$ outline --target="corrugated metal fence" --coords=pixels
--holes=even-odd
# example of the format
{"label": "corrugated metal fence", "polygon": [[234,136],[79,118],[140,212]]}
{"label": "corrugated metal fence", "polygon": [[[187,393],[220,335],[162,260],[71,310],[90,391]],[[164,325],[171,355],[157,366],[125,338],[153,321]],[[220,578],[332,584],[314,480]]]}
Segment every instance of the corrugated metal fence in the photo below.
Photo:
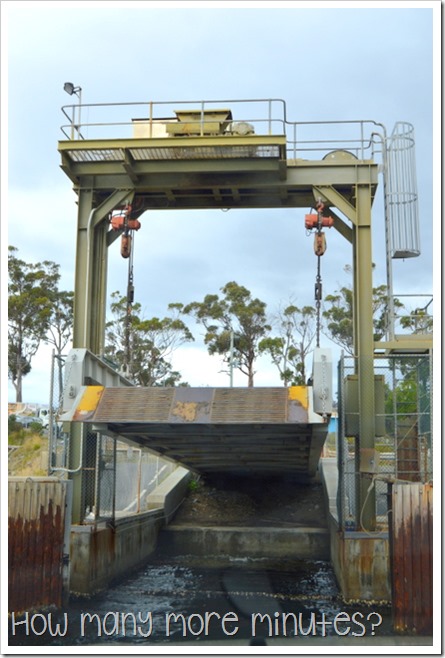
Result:
{"label": "corrugated metal fence", "polygon": [[390,525],[392,587],[393,609],[393,625],[396,632],[432,635],[433,611],[433,485],[418,483],[395,483],[392,488],[392,519]]}
{"label": "corrugated metal fence", "polygon": [[69,541],[71,510],[71,490],[69,481],[61,481],[56,478],[30,478],[10,477],[8,496],[8,550],[9,554],[8,571],[8,610],[18,613],[46,607],[50,605],[61,607],[68,593],[69,583]]}

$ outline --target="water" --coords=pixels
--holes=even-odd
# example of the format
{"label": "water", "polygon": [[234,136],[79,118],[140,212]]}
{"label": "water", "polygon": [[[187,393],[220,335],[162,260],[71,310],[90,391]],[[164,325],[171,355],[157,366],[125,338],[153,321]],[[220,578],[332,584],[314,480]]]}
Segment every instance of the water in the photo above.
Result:
{"label": "water", "polygon": [[[189,644],[230,642],[234,644],[267,643],[280,639],[292,642],[292,638],[303,638],[307,641],[338,636],[349,638],[368,638],[391,633],[391,611],[389,607],[347,606],[342,602],[332,567],[329,562],[300,560],[228,560],[221,566],[221,557],[204,559],[188,556],[178,556],[167,560],[157,553],[148,565],[117,585],[91,598],[73,598],[64,614],[42,613],[34,619],[29,615],[27,623],[15,627],[16,635],[11,634],[11,619],[9,645],[60,646],[133,646],[142,648],[148,644],[161,646]],[[59,635],[55,631],[56,622],[60,623]]]}

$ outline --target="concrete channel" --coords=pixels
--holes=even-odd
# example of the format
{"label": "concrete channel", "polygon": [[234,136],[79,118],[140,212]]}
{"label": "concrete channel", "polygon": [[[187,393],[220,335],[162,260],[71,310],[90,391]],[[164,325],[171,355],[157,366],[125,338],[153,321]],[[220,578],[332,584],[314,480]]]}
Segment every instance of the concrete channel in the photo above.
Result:
{"label": "concrete channel", "polygon": [[346,600],[377,601],[387,603],[391,598],[389,576],[388,537],[368,538],[357,532],[347,542],[338,531],[336,512],[337,474],[335,460],[321,460],[319,486],[323,488],[325,509],[318,509],[314,522],[295,523],[285,519],[282,513],[275,523],[271,519],[266,525],[254,517],[245,522],[232,523],[218,519],[201,517],[197,523],[189,519],[185,522],[181,521],[181,508],[188,493],[191,473],[180,466],[150,494],[148,500],[148,512],[116,519],[113,528],[106,524],[96,526],[84,525],[71,526],[71,547],[70,592],[82,595],[92,595],[147,562],[160,546],[165,553],[210,557],[214,560],[257,558],[331,560],[343,595]]}
{"label": "concrete channel", "polygon": [[116,520],[113,528],[106,524],[96,526],[84,525],[71,526],[71,551],[70,592],[79,595],[92,595],[148,561],[156,549],[160,548],[168,554],[186,554],[205,557],[211,556],[213,560],[242,559],[253,558],[330,560],[330,537],[328,528],[324,520],[313,525],[282,522],[263,524],[255,522],[250,525],[244,524],[219,523],[215,520],[203,519],[198,523],[179,523],[176,516],[187,495],[191,473],[180,466],[160,484],[148,497],[148,511]]}

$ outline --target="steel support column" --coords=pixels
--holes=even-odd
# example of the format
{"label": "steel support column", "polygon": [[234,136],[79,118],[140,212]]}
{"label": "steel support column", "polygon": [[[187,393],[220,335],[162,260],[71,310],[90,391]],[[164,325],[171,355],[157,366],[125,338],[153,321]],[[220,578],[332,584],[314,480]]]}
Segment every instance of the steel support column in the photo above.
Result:
{"label": "steel support column", "polygon": [[74,325],[73,348],[87,348],[94,353],[99,354],[103,351],[106,307],[107,267],[108,262],[107,253],[107,234],[110,229],[106,219],[111,211],[122,203],[131,201],[133,194],[133,190],[123,189],[116,190],[103,202],[95,209],[93,203],[93,190],[83,185],[78,193],[79,197],[76,262],[76,273],[74,297]]}
{"label": "steel support column", "polygon": [[86,282],[86,274],[88,267],[89,260],[88,247],[88,230],[89,222],[93,208],[93,197],[92,180],[90,188],[85,186],[78,192],[78,209],[77,232],[75,273],[74,308],[73,347],[87,347],[87,337],[85,327],[85,315],[89,293]]}
{"label": "steel support column", "polygon": [[[116,190],[95,209],[94,204],[93,181],[84,180],[78,192],[78,211],[74,305],[73,348],[85,348],[98,355],[103,354],[105,335],[107,278],[108,260],[107,237],[109,226],[106,220],[110,212],[116,207],[125,202],[132,201],[133,190],[123,189]],[[83,469],[87,455],[86,444],[88,427],[74,423],[71,430],[69,463],[71,471],[70,476],[73,481],[73,494],[72,523],[81,523],[85,514],[84,476]]]}
{"label": "steel support column", "polygon": [[359,525],[369,531],[375,530],[375,488],[372,481],[372,475],[363,471],[363,451],[375,450],[375,410],[374,387],[374,343],[373,320],[372,251],[371,226],[371,199],[369,187],[364,185],[357,185],[356,207],[357,211],[357,223],[354,229],[354,280],[355,336],[358,373],[359,413],[359,448],[360,480],[358,501]]}
{"label": "steel support column", "polygon": [[374,344],[373,321],[372,251],[371,218],[372,192],[370,183],[356,183],[355,188],[355,207],[331,186],[313,186],[314,199],[320,198],[325,202],[336,207],[352,221],[352,234],[340,229],[334,224],[341,234],[348,239],[352,235],[353,254],[353,343],[357,366],[359,405],[359,437],[356,449],[356,464],[359,472],[356,488],[357,514],[357,525],[371,531],[375,529],[375,490],[372,486],[372,475],[364,470],[364,451],[375,450],[375,411],[374,388]]}
{"label": "steel support column", "polygon": [[[91,182],[91,187],[83,187],[78,194],[78,210],[76,256],[74,302],[73,347],[87,347],[89,340],[88,335],[87,310],[91,304],[87,273],[89,269],[90,258],[89,247],[89,229],[93,211],[93,191]],[[83,447],[86,443],[87,427],[78,423],[72,423],[70,429],[69,452],[69,467],[71,471],[69,476],[73,483],[72,518],[72,523],[77,524],[83,520],[84,514],[83,477],[84,455]],[[85,186],[88,181],[84,181]]]}

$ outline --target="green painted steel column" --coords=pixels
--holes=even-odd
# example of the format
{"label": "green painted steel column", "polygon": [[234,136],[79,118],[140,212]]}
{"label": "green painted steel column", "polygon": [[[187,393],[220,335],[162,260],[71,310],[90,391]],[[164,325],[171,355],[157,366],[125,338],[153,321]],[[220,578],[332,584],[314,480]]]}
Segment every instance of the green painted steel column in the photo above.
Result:
{"label": "green painted steel column", "polygon": [[102,221],[92,229],[92,261],[90,264],[91,280],[90,285],[90,299],[88,323],[89,343],[88,348],[95,354],[99,355],[103,354],[104,349],[106,314],[107,275],[108,265],[108,250],[106,242],[106,236],[109,227],[108,222]]}
{"label": "green painted steel column", "polygon": [[369,185],[356,185],[356,224],[354,232],[354,280],[355,334],[358,376],[359,406],[359,443],[360,453],[359,458],[360,472],[358,497],[357,501],[358,521],[364,529],[372,532],[375,528],[375,489],[372,485],[372,474],[363,472],[364,458],[364,451],[375,450],[375,419],[374,364],[373,307],[371,217],[371,191]]}
{"label": "green painted steel column", "polygon": [[[74,298],[74,315],[73,348],[85,348],[98,355],[103,354],[105,335],[108,257],[107,236],[109,230],[108,215],[117,206],[125,201],[131,201],[134,191],[127,189],[116,189],[95,209],[94,204],[93,180],[82,180],[82,186],[79,190],[76,256],[76,268]],[[86,496],[85,487],[86,480],[82,469],[86,464],[91,442],[95,440],[92,435],[87,437],[88,426],[73,423],[70,440],[70,468],[74,471],[69,475],[73,481],[73,500],[72,523],[81,523],[84,517]]]}
{"label": "green painted steel column", "polygon": [[359,409],[359,435],[356,448],[356,501],[357,526],[361,525],[367,530],[373,530],[375,526],[375,490],[372,486],[372,475],[364,472],[364,454],[361,450],[372,451],[375,447],[374,337],[373,324],[372,240],[371,231],[371,212],[373,173],[375,165],[363,166],[356,170],[355,198],[355,206],[333,187],[329,185],[313,186],[314,199],[320,198],[336,207],[352,221],[351,233],[341,227],[341,232],[347,239],[351,238],[353,247],[352,259],[353,271],[353,341],[358,379]]}
{"label": "green painted steel column", "polygon": [[93,188],[83,187],[78,194],[78,211],[77,232],[76,255],[75,277],[74,300],[73,348],[88,348],[88,337],[86,333],[86,327],[85,314],[87,311],[87,300],[89,296],[89,291],[87,288],[87,279],[89,267],[89,261],[88,244],[89,240],[88,233],[88,229],[93,209]]}
{"label": "green painted steel column", "polygon": [[[88,251],[88,230],[93,210],[93,191],[91,182],[91,187],[84,187],[78,191],[78,206],[77,229],[74,306],[73,348],[89,348],[86,326],[87,300],[89,296],[89,291],[87,287],[88,260],[90,255]],[[72,471],[69,476],[73,483],[73,495],[71,520],[73,524],[80,524],[84,517],[83,464],[84,460],[83,447],[86,441],[86,426],[79,423],[72,423],[70,431],[69,454],[69,466]],[[87,185],[87,181],[83,182]]]}

